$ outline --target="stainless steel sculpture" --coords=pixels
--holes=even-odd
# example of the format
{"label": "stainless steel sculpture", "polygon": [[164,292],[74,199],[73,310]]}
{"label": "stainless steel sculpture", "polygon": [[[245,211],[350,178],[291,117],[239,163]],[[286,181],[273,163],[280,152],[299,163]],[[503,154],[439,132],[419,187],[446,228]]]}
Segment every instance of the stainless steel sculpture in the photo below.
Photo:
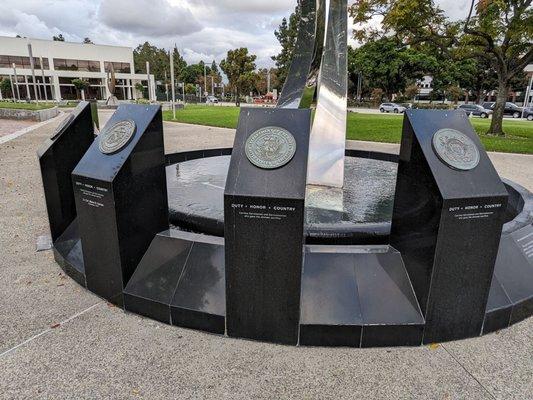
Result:
{"label": "stainless steel sculpture", "polygon": [[[310,140],[308,175],[307,184],[342,188],[344,183],[344,167],[346,124],[347,86],[347,0],[302,0],[300,4],[302,13],[294,58],[277,107],[294,108],[307,106],[305,99],[314,95],[315,87],[317,83],[317,72],[319,67],[317,107]],[[327,28],[324,41],[324,28],[327,23]]]}
{"label": "stainless steel sculpture", "polygon": [[303,99],[310,96],[314,97],[315,88],[322,56],[325,24],[325,17],[324,8],[325,0],[300,0],[301,14],[301,18],[292,62],[280,97],[277,104],[277,108],[301,108]]}

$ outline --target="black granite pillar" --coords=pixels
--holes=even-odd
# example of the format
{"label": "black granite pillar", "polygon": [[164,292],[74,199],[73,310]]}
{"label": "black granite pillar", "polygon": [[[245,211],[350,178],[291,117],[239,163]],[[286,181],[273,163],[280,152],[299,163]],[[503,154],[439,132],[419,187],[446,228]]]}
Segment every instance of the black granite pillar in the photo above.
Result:
{"label": "black granite pillar", "polygon": [[226,306],[226,328],[229,336],[292,344],[297,344],[300,308],[300,292],[303,254],[304,208],[310,124],[310,110],[268,109],[243,109],[241,114],[225,190]]}
{"label": "black granite pillar", "polygon": [[507,198],[507,192],[464,112],[408,111],[405,116],[391,232],[391,245],[400,251],[426,321],[424,343],[436,342],[480,335],[499,244]]}
{"label": "black granite pillar", "polygon": [[90,104],[82,101],[63,121],[58,127],[51,138],[46,141],[38,151],[39,160],[52,239],[54,243],[59,237],[76,218],[76,210],[71,177],[71,173],[90,146],[94,139],[94,130]]}
{"label": "black granite pillar", "polygon": [[80,231],[82,241],[87,287],[102,297],[118,304],[122,304],[122,291],[149,245],[156,234],[168,228],[168,213],[162,119],[160,106],[125,105],[120,106],[74,171],[72,177],[74,186]]}

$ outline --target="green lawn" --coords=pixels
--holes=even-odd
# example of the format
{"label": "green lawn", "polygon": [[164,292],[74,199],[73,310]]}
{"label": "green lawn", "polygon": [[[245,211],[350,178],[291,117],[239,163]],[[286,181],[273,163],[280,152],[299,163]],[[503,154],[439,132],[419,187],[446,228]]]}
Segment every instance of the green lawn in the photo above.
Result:
{"label": "green lawn", "polygon": [[51,108],[55,107],[54,103],[26,103],[4,102],[0,102],[0,108],[12,109],[31,110],[39,110]]}
{"label": "green lawn", "polygon": [[[186,105],[185,109],[176,110],[176,121],[179,122],[200,125],[229,128],[236,128],[240,110],[238,107],[215,106],[197,105]],[[172,121],[172,111],[164,111],[164,120],[168,121]]]}
{"label": "green lawn", "polygon": [[[348,113],[347,139],[394,143],[400,143],[403,116],[389,115]],[[490,124],[490,119],[472,118],[472,123],[487,150],[492,151],[533,154],[533,122],[526,121],[504,120],[504,129],[507,135],[503,138],[484,135]],[[176,121],[185,123],[230,128],[236,128],[239,114],[239,108],[233,107],[194,105],[188,105],[185,109],[176,111]],[[163,116],[166,121],[172,121],[172,111],[166,111]]]}

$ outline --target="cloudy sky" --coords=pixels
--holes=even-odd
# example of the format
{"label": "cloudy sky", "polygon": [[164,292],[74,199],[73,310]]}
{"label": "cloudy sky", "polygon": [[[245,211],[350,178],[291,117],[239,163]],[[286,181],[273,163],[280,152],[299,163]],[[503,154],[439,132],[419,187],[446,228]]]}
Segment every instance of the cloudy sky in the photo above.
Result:
{"label": "cloudy sky", "polygon": [[[67,41],[80,42],[87,36],[98,44],[124,45],[135,47],[140,43],[148,41],[160,47],[170,48],[175,42],[188,62],[221,60],[229,49],[246,46],[258,57],[258,66],[267,66],[273,64],[269,57],[279,52],[279,45],[273,33],[284,16],[288,16],[296,4],[296,0],[90,0],[0,0],[0,36],[14,36],[18,34],[26,37],[48,39],[61,32]],[[466,16],[467,1],[447,0],[436,0],[452,18],[457,18]]]}

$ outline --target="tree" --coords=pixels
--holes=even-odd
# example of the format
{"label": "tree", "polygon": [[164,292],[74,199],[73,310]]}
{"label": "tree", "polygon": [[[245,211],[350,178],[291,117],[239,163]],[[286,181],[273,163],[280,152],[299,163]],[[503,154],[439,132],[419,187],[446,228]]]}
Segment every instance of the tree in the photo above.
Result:
{"label": "tree", "polygon": [[174,65],[175,77],[179,82],[183,81],[183,72],[186,67],[187,67],[187,63],[181,55],[176,45],[175,45],[173,49],[173,55]]}
{"label": "tree", "polygon": [[498,81],[498,93],[491,123],[488,134],[503,135],[503,116],[505,105],[511,86],[512,79],[523,72],[524,68],[533,60],[533,10],[531,6],[532,0],[517,0],[495,1],[481,0],[475,8],[475,0],[472,0],[470,11],[464,26],[464,31],[468,36],[466,45],[471,46],[473,53],[479,57],[487,59],[495,69]]}
{"label": "tree", "polygon": [[137,82],[135,85],[135,87],[136,91],[141,93],[144,99],[145,95],[145,87],[141,84],[143,83]]}
{"label": "tree", "polygon": [[193,95],[195,95],[197,90],[195,85],[191,83],[187,83],[185,86],[185,90],[186,94]]}
{"label": "tree", "polygon": [[253,85],[254,79],[255,61],[257,57],[249,53],[247,48],[241,48],[228,51],[226,58],[220,62],[220,66],[221,68],[228,78],[230,85],[236,94],[236,105],[240,105],[240,96],[242,92],[248,89]]}
{"label": "tree", "polygon": [[160,49],[152,45],[148,42],[138,46],[134,51],[134,56],[135,72],[137,73],[146,74],[146,62],[150,62],[150,73],[154,75],[155,79],[160,81],[164,80],[165,72],[169,70],[169,55],[165,49]]}
{"label": "tree", "polygon": [[222,77],[220,73],[219,69],[215,60],[214,59],[209,70],[209,79],[212,79],[214,85],[218,85],[218,84],[222,83]]}
{"label": "tree", "polygon": [[72,83],[76,89],[77,93],[77,97],[79,98],[79,92],[82,91],[86,90],[90,85],[90,84],[87,80],[79,79],[74,79],[73,78]]}
{"label": "tree", "polygon": [[85,44],[94,44],[90,38],[89,37],[85,37],[82,43]]}
{"label": "tree", "polygon": [[182,71],[182,79],[185,83],[198,84],[204,85],[204,64],[192,64],[185,67]]}
{"label": "tree", "polygon": [[278,78],[282,86],[286,80],[293,57],[293,54],[297,39],[300,17],[301,19],[301,10],[299,5],[297,5],[294,12],[290,16],[287,22],[287,18],[283,18],[282,22],[279,27],[274,33],[282,47],[281,51],[278,55],[271,57],[275,62],[278,72]]}
{"label": "tree", "polygon": [[456,105],[460,98],[464,93],[462,89],[458,86],[454,85],[450,85],[446,90],[446,93],[449,100],[452,100]]}
{"label": "tree", "polygon": [[532,0],[479,0],[476,7],[476,0],[472,0],[469,14],[463,22],[450,22],[440,8],[435,5],[433,0],[360,0],[349,8],[356,24],[367,22],[377,14],[383,17],[381,27],[367,30],[357,29],[354,36],[360,40],[367,38],[393,35],[413,47],[421,47],[434,52],[447,59],[457,60],[469,58],[485,59],[494,71],[498,81],[498,95],[489,134],[503,135],[503,112],[509,91],[511,80],[533,60],[533,11],[531,6]]}
{"label": "tree", "polygon": [[53,36],[53,41],[59,41],[64,42],[65,40],[62,34],[60,34],[56,36]]}
{"label": "tree", "polygon": [[407,86],[404,91],[404,94],[407,98],[412,99],[414,100],[419,93],[420,92],[420,88],[415,84],[410,84],[412,85]]}
{"label": "tree", "polygon": [[358,49],[349,49],[350,68],[361,72],[371,87],[377,88],[381,88],[389,100],[392,100],[393,94],[403,92],[408,84],[417,79],[421,79],[427,72],[436,68],[437,62],[435,58],[398,42],[396,39],[384,37],[376,40],[372,39]]}
{"label": "tree", "polygon": [[380,88],[376,88],[372,91],[371,95],[371,99],[373,102],[373,103],[377,105],[378,104],[382,101],[384,93],[382,89]]}
{"label": "tree", "polygon": [[6,97],[10,96],[13,97],[13,95],[11,92],[11,83],[9,78],[4,78],[0,79],[0,92],[1,90],[3,96]]}

